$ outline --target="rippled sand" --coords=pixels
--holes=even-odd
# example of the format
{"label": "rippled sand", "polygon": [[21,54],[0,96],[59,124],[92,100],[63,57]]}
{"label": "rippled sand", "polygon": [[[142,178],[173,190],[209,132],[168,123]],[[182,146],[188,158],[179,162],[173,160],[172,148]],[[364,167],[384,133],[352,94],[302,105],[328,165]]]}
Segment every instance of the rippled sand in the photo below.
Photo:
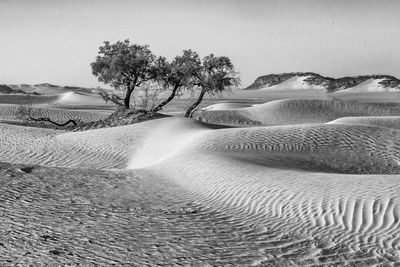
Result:
{"label": "rippled sand", "polygon": [[[0,161],[9,163],[1,167],[3,205],[11,235],[25,242],[15,243],[9,238],[0,249],[13,261],[18,254],[24,261],[66,263],[120,264],[137,263],[141,265],[174,264],[212,265],[311,266],[365,266],[400,263],[400,132],[397,128],[396,108],[365,104],[352,105],[334,102],[301,102],[281,101],[248,108],[262,119],[285,125],[233,128],[224,128],[183,118],[165,118],[132,125],[79,132],[68,132],[0,124]],[[26,242],[31,243],[35,253],[22,256],[11,249],[16,245],[18,251],[29,251]],[[247,108],[230,106],[230,112],[241,112]],[[279,115],[288,108],[295,117]],[[306,104],[315,108],[305,116]],[[40,229],[47,233],[33,234]],[[42,235],[51,236],[43,241]]]}

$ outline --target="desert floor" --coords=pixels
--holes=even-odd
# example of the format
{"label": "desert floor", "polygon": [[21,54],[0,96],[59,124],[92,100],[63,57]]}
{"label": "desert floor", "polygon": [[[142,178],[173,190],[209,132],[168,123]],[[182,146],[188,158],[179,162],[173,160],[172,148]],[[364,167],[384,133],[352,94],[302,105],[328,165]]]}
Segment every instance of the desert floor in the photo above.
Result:
{"label": "desert floor", "polygon": [[[164,112],[173,116],[129,125],[83,131],[71,131],[23,125],[17,120],[18,105],[26,101],[20,96],[8,96],[1,101],[0,110],[0,266],[112,265],[141,266],[396,266],[400,263],[400,105],[398,94],[342,94],[328,95],[320,91],[288,91],[279,92],[242,92],[215,100],[206,100],[202,110],[196,111],[193,119],[182,118],[182,109],[190,100],[177,100]],[[88,92],[65,92],[59,95],[37,96],[33,105],[36,113],[61,121],[75,117],[85,121],[101,120],[111,114],[113,108],[98,101]]]}

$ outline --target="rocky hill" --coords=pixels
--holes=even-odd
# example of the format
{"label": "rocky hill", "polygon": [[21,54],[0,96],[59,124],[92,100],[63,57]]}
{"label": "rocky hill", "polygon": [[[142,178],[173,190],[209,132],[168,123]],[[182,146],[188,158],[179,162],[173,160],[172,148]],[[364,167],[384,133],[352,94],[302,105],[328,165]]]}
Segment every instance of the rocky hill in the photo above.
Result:
{"label": "rocky hill", "polygon": [[248,87],[244,90],[271,89],[324,89],[328,92],[332,92],[348,90],[353,92],[360,91],[400,91],[400,80],[395,77],[387,75],[366,75],[351,77],[333,78],[320,75],[316,73],[308,72],[294,72],[290,73],[270,74],[259,77]]}

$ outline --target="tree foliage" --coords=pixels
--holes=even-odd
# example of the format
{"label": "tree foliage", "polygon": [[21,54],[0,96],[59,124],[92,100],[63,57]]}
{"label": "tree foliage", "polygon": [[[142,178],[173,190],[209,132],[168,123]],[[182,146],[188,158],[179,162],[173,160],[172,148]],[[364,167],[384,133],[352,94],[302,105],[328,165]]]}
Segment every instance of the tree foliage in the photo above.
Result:
{"label": "tree foliage", "polygon": [[[110,93],[104,90],[99,91],[99,95],[106,101],[110,101],[121,107],[129,108],[131,96],[136,87],[142,87],[146,89],[144,94],[141,99],[142,104],[146,102],[144,106],[154,112],[158,112],[176,97],[181,95],[184,90],[194,92],[200,89],[199,95],[195,102],[190,106],[186,112],[185,116],[190,117],[193,111],[201,102],[206,94],[213,96],[229,89],[234,86],[238,86],[240,81],[237,73],[230,59],[224,56],[218,57],[211,54],[201,60],[198,54],[191,50],[184,50],[181,56],[176,56],[170,63],[165,57],[156,57],[151,51],[147,45],[131,44],[129,40],[122,41],[111,44],[106,41],[103,46],[100,46],[98,54],[95,61],[91,65],[93,74],[102,82],[124,92],[124,96]],[[159,92],[159,88],[164,91],[168,91],[169,94],[167,98],[155,104],[158,100]],[[142,98],[152,98],[150,102]],[[154,95],[150,90],[157,90]],[[134,105],[138,102],[135,100]]]}
{"label": "tree foliage", "polygon": [[191,50],[184,50],[182,56],[176,56],[172,62],[170,63],[164,59],[163,63],[159,65],[158,69],[158,73],[157,80],[166,90],[170,90],[171,92],[168,98],[167,98],[156,107],[154,109],[154,113],[160,110],[177,96],[180,95],[182,89],[191,90],[196,86],[197,81],[197,77],[201,71],[201,62],[198,54]]}
{"label": "tree foliage", "polygon": [[156,74],[155,66],[156,58],[147,45],[131,44],[128,39],[123,42],[119,41],[111,45],[108,41],[104,41],[104,45],[99,47],[99,51],[95,61],[91,64],[92,72],[98,79],[100,81],[112,86],[116,89],[120,89],[124,91],[125,95],[123,103],[125,108],[129,108],[131,95],[135,88],[148,81],[155,78]]}
{"label": "tree foliage", "polygon": [[204,97],[206,93],[213,96],[229,89],[240,84],[240,80],[238,74],[235,70],[233,64],[229,58],[224,56],[218,57],[213,54],[208,55],[202,61],[201,70],[198,74],[196,84],[201,90],[197,99],[186,111],[185,117],[191,117],[193,110],[200,104]]}

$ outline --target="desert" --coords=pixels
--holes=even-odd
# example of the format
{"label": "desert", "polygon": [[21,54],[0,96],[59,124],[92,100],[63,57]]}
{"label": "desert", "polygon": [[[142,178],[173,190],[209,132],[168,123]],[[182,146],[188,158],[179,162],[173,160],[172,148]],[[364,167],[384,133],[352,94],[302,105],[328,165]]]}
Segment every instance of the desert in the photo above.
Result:
{"label": "desert", "polygon": [[[252,105],[245,96],[242,104],[237,97],[229,99],[230,95],[211,100],[215,103],[195,111],[194,118],[186,118],[173,112],[165,117],[127,125],[94,129],[52,128],[18,122],[18,99],[15,94],[13,103],[1,104],[0,148],[3,224],[9,234],[3,237],[1,258],[4,265],[17,259],[20,264],[43,262],[54,264],[84,263],[89,264],[127,264],[131,263],[172,265],[177,263],[223,265],[234,262],[246,265],[286,266],[291,265],[327,265],[389,264],[400,261],[399,202],[400,180],[399,103],[333,100],[327,91],[323,99],[286,98],[285,89],[280,89],[283,99],[271,100],[265,91],[256,99],[267,102]],[[83,123],[102,120],[114,112],[93,93],[82,97],[92,97],[95,108],[78,108],[79,97],[74,97],[69,109],[67,101],[57,104],[52,101],[64,97],[62,89],[59,95],[41,90],[39,100],[32,108],[36,112],[60,122],[78,117]],[[271,92],[272,99],[276,98],[277,92]]]}
{"label": "desert", "polygon": [[0,266],[377,266],[400,266],[400,93],[398,35],[399,18],[396,12],[400,6],[392,1],[240,1],[157,1],[46,1],[6,1],[0,1],[0,195]]}

